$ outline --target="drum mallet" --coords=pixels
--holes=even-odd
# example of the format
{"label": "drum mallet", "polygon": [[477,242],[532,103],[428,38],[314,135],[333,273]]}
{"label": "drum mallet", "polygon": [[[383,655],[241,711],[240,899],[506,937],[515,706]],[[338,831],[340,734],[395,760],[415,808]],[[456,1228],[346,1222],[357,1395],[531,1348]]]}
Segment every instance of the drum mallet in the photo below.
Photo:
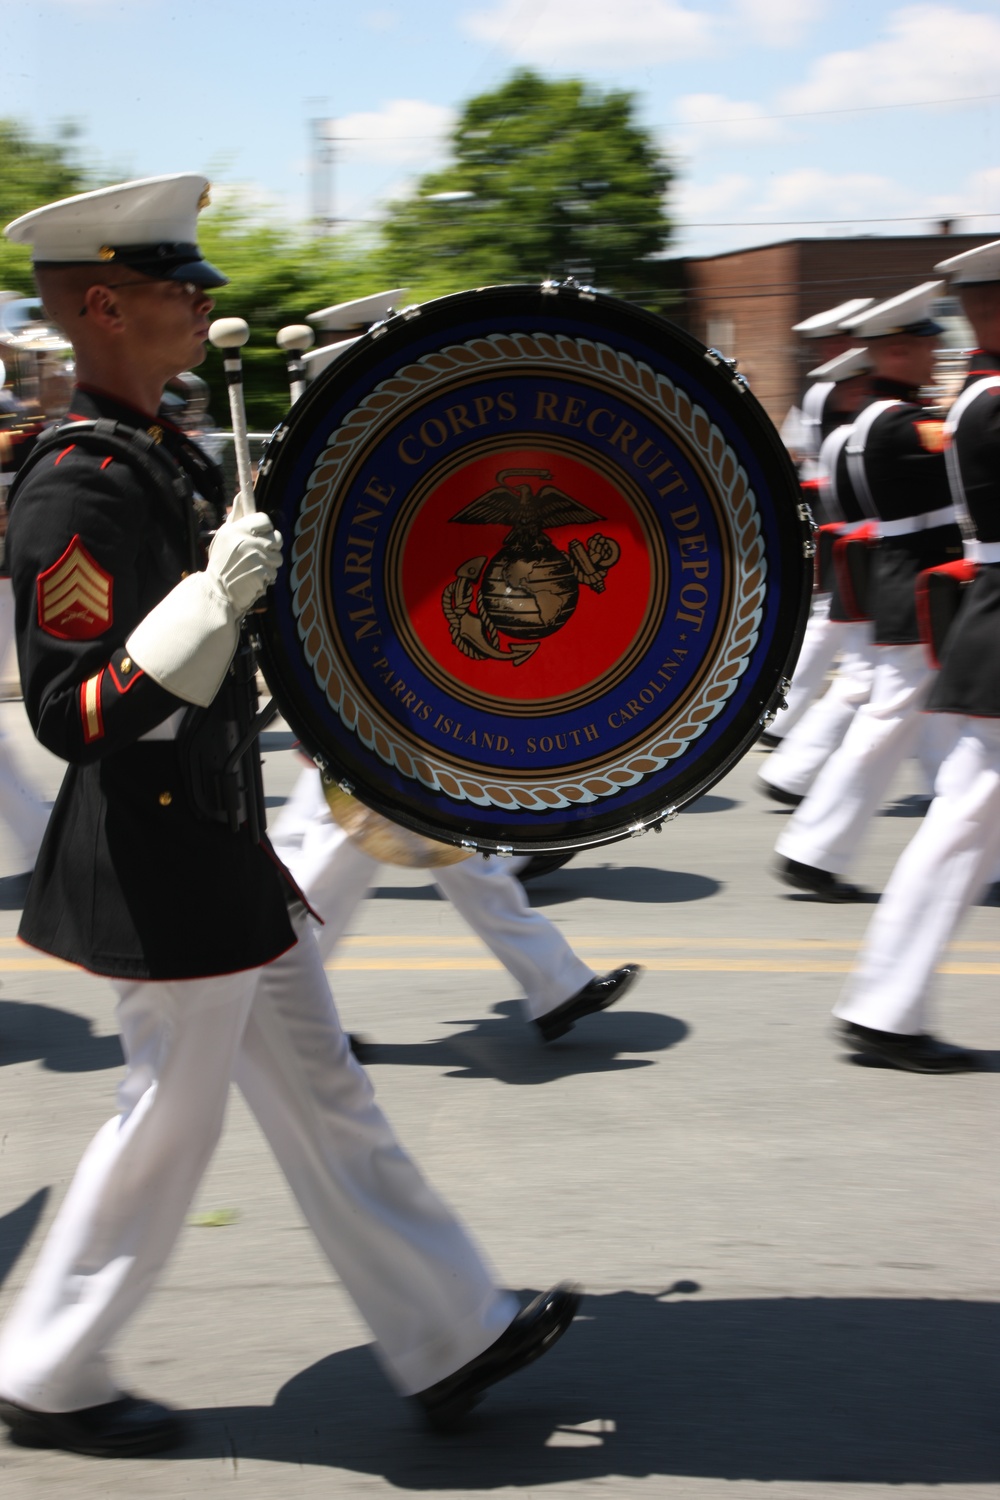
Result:
{"label": "drum mallet", "polygon": [[306,324],[293,324],[281,328],[276,335],[277,346],[286,354],[288,375],[290,386],[290,398],[293,404],[301,397],[306,388],[306,370],[302,355],[312,347],[315,341],[315,332]]}
{"label": "drum mallet", "polygon": [[212,323],[209,329],[209,338],[214,345],[224,352],[224,366],[228,389],[239,485],[239,493],[232,506],[229,518],[234,519],[254,513],[252,465],[249,444],[244,401],[242,362],[240,351],[249,338],[249,325],[242,318],[222,318]]}

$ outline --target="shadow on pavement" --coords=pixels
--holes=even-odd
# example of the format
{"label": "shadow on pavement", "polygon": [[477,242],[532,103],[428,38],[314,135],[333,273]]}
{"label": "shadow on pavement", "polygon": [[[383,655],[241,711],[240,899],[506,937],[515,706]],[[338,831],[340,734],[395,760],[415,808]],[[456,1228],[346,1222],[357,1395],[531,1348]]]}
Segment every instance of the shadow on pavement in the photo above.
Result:
{"label": "shadow on pavement", "polygon": [[272,1407],[215,1408],[192,1412],[192,1441],[169,1457],[322,1465],[385,1477],[398,1489],[463,1494],[593,1479],[663,1475],[812,1484],[993,1484],[1000,1481],[1000,1452],[995,1419],[1000,1357],[1000,1304],[903,1298],[663,1300],[670,1295],[622,1292],[584,1298],[582,1318],[547,1357],[490,1393],[464,1433],[448,1438],[427,1436],[388,1391],[367,1350],[356,1348],[332,1355],[296,1375],[280,1390]]}
{"label": "shadow on pavement", "polygon": [[681,1020],[655,1013],[613,1009],[577,1023],[573,1031],[551,1044],[543,1044],[532,1025],[525,1022],[519,1002],[507,1001],[493,1007],[495,1019],[446,1023],[470,1029],[426,1043],[380,1043],[363,1036],[355,1040],[359,1058],[366,1067],[387,1065],[430,1066],[444,1071],[444,1076],[459,1078],[490,1078],[512,1085],[538,1085],[581,1074],[629,1070],[652,1065],[652,1059],[622,1057],[622,1053],[665,1051],[688,1036],[689,1027]]}
{"label": "shadow on pavement", "polygon": [[45,1187],[37,1192],[18,1208],[0,1217],[0,1287],[5,1282],[33,1234],[43,1211],[49,1194],[49,1188]]}
{"label": "shadow on pavement", "polygon": [[878,816],[894,818],[901,818],[922,819],[926,813],[930,804],[930,798],[922,794],[911,794],[900,798],[880,809]]}
{"label": "shadow on pavement", "polygon": [[646,867],[580,867],[570,865],[530,883],[529,892],[532,906],[539,907],[588,897],[642,904],[672,904],[708,899],[722,889],[722,882],[699,874]]}
{"label": "shadow on pavement", "polygon": [[730,810],[741,805],[737,800],[727,797],[711,794],[706,794],[686,806],[683,810],[683,816],[692,813],[712,813]]}
{"label": "shadow on pavement", "polygon": [[[596,898],[643,904],[673,904],[711,898],[722,888],[722,882],[697,874],[646,867],[617,867],[605,865],[597,867],[563,867],[551,873],[533,878],[526,888],[532,907],[542,907],[585,898]],[[379,886],[369,893],[376,898],[409,901],[446,900],[429,877],[423,884],[410,886]]]}
{"label": "shadow on pavement", "polygon": [[369,898],[400,900],[404,901],[447,900],[429,877],[423,884],[410,886],[378,886],[369,891]]}
{"label": "shadow on pavement", "polygon": [[32,1002],[0,1001],[0,1067],[27,1061],[40,1060],[48,1070],[59,1072],[76,1072],[93,1071],[123,1066],[123,1057],[118,1036],[94,1037],[90,1022],[80,1015]]}

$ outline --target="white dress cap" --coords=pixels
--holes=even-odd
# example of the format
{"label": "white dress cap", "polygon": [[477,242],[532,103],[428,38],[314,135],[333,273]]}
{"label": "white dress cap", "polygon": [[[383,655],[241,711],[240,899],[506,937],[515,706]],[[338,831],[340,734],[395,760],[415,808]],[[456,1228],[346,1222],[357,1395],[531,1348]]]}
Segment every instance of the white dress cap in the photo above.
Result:
{"label": "white dress cap", "polygon": [[808,378],[837,383],[853,377],[870,373],[873,368],[873,362],[867,348],[856,348],[848,350],[808,372]]}
{"label": "white dress cap", "polygon": [[956,286],[1000,281],[1000,239],[942,261],[934,267],[936,273],[946,277]]}
{"label": "white dress cap", "polygon": [[815,314],[793,326],[792,331],[797,332],[807,339],[824,337],[838,332],[845,319],[852,317],[871,305],[874,299],[869,297],[851,299],[825,311]]}
{"label": "white dress cap", "polygon": [[860,339],[866,340],[898,334],[918,336],[933,336],[942,332],[942,326],[931,318],[931,306],[945,283],[940,280],[927,282],[887,300],[845,323],[845,328]]}
{"label": "white dress cap", "polygon": [[325,369],[357,342],[361,336],[359,335],[307,351],[302,356],[302,361],[306,369],[307,375],[310,380],[314,379]]}
{"label": "white dress cap", "polygon": [[209,183],[201,174],[181,173],[128,182],[77,195],[31,211],[6,226],[5,234],[11,241],[30,246],[34,265],[115,264],[125,266],[157,279],[189,280],[203,286],[222,286],[228,279],[203,259],[195,241],[198,211],[209,202]]}
{"label": "white dress cap", "polygon": [[397,288],[328,307],[308,315],[308,321],[327,331],[358,332],[367,330],[372,324],[382,321],[401,305],[408,293],[406,288]]}

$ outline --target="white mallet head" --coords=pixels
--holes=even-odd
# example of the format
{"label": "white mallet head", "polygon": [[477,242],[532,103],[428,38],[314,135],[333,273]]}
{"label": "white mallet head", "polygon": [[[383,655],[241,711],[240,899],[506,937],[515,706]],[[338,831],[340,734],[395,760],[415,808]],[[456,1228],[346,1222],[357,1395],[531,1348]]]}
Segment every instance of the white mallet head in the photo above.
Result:
{"label": "white mallet head", "polygon": [[243,318],[220,318],[211,324],[209,330],[209,338],[216,347],[222,349],[233,349],[242,347],[248,341],[250,333],[248,324]]}
{"label": "white mallet head", "polygon": [[276,341],[279,348],[286,352],[303,352],[311,348],[315,341],[315,334],[313,329],[304,324],[286,325],[279,330],[276,336]]}

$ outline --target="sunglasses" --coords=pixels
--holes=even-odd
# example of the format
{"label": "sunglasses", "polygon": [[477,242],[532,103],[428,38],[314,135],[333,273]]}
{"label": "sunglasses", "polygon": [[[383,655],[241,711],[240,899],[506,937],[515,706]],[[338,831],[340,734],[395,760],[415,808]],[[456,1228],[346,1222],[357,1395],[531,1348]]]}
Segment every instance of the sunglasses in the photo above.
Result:
{"label": "sunglasses", "polygon": [[[183,296],[192,297],[199,293],[207,295],[207,289],[191,281],[177,281],[171,278],[154,279],[147,278],[140,281],[126,281],[115,283],[100,283],[107,290],[134,288],[148,288],[154,286],[167,286],[173,289],[177,299]],[[84,305],[79,311],[79,316],[85,316],[87,309]]]}

